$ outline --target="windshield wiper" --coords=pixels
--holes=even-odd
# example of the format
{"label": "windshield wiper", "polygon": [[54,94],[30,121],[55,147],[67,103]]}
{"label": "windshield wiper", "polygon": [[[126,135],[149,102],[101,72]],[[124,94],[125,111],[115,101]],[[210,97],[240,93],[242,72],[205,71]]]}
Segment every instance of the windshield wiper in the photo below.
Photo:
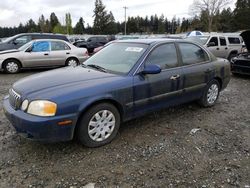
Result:
{"label": "windshield wiper", "polygon": [[[101,71],[106,73],[108,71],[106,69],[98,65],[92,64],[91,64],[87,65],[87,66]],[[85,64],[85,66],[86,66],[86,65]]]}

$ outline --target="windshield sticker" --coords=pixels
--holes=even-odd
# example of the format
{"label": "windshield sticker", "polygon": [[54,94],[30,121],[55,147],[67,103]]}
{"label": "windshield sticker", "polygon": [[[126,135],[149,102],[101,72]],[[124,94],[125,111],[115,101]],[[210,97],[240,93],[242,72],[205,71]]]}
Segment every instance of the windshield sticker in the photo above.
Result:
{"label": "windshield sticker", "polygon": [[128,47],[128,49],[127,47],[125,51],[130,52],[138,52],[138,53],[142,51],[143,49],[144,48],[134,47]]}

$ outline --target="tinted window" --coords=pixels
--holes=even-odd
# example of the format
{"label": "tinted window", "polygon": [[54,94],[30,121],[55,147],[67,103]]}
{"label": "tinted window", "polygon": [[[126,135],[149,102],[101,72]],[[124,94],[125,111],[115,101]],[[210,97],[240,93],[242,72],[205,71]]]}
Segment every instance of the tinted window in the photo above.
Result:
{"label": "tinted window", "polygon": [[216,37],[212,37],[209,42],[209,43],[213,43],[211,42],[215,43],[215,46],[218,46],[218,38]]}
{"label": "tinted window", "polygon": [[220,45],[222,46],[226,46],[226,41],[225,37],[220,37]]}
{"label": "tinted window", "polygon": [[34,42],[32,48],[32,52],[40,52],[49,51],[49,42],[45,41],[42,41],[38,42]]}
{"label": "tinted window", "polygon": [[229,43],[232,44],[240,44],[240,39],[236,37],[228,37]]}
{"label": "tinted window", "polygon": [[154,64],[158,65],[163,69],[172,68],[178,66],[177,55],[175,46],[172,42],[172,44],[165,44],[160,46],[153,50],[153,51],[148,57],[146,61],[146,64]]}
{"label": "tinted window", "polygon": [[51,50],[53,51],[68,50],[71,48],[66,44],[64,42],[52,41],[51,42]]}
{"label": "tinted window", "polygon": [[15,43],[21,45],[23,45],[30,41],[31,41],[31,37],[29,36],[21,36],[23,37],[19,37],[14,40]]}
{"label": "tinted window", "polygon": [[185,43],[179,43],[179,46],[182,57],[183,63],[184,65],[188,65],[198,63],[204,62],[209,60],[209,58],[206,52],[201,48],[200,47],[193,44]]}

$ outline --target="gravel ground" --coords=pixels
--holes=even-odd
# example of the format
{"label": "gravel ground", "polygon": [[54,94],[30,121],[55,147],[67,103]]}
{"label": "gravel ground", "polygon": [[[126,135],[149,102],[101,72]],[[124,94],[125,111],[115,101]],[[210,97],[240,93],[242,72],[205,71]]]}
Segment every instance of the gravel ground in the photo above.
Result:
{"label": "gravel ground", "polygon": [[[250,188],[250,81],[250,77],[233,77],[227,89],[222,92],[217,104],[212,108],[202,108],[195,103],[191,103],[164,110],[123,124],[116,139],[110,144],[100,148],[92,149],[84,147],[74,141],[65,143],[45,144],[29,141],[17,135],[3,113],[1,102],[0,107],[0,188],[45,187],[65,188],[64,187],[76,188],[85,186],[92,187],[126,187],[197,187],[201,188],[212,187],[241,187]],[[13,82],[25,76],[35,73],[39,71],[30,71],[14,75],[0,74],[0,99],[1,101]]]}

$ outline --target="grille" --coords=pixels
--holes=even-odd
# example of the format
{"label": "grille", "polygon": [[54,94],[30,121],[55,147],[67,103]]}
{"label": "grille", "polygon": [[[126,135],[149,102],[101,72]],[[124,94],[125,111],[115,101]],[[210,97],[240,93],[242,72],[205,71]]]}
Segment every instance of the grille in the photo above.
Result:
{"label": "grille", "polygon": [[19,94],[11,88],[9,91],[9,99],[11,106],[15,109],[16,109],[20,108],[21,102],[21,95]]}

